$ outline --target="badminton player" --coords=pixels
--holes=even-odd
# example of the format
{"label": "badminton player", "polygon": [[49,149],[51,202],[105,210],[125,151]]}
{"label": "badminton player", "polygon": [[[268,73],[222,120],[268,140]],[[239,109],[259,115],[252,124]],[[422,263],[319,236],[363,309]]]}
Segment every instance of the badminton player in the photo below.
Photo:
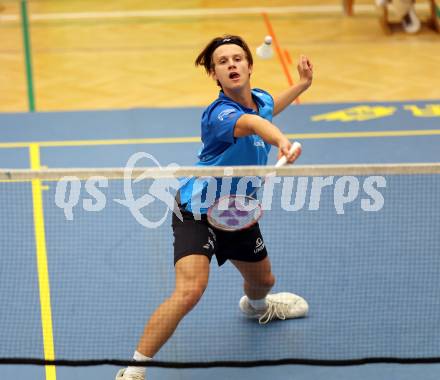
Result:
{"label": "badminton player", "polygon": [[[172,225],[174,238],[175,290],[155,311],[147,323],[133,357],[135,361],[150,361],[172,335],[181,320],[197,304],[207,287],[211,257],[215,256],[219,266],[229,260],[242,275],[244,283],[244,295],[239,302],[239,308],[246,317],[254,318],[264,325],[274,319],[285,319],[303,317],[308,313],[308,303],[299,296],[288,292],[269,294],[276,281],[258,223],[247,229],[235,232],[217,230],[208,224],[205,210],[192,202],[193,182],[189,181],[181,188],[177,198],[183,221],[173,215]],[[219,96],[203,113],[201,125],[202,148],[200,152],[198,166],[266,165],[269,151],[272,145],[278,148],[280,157],[285,155],[289,163],[298,158],[290,152],[291,143],[281,131],[271,122],[272,117],[280,113],[311,85],[313,76],[312,65],[307,57],[301,56],[298,65],[299,81],[274,98],[264,90],[251,88],[250,80],[253,68],[253,59],[250,49],[240,36],[227,35],[213,39],[198,56],[195,62],[196,66],[203,66],[220,88]],[[134,366],[119,370],[116,380],[145,380],[145,368]],[[200,215],[197,219],[194,212],[195,207]]]}

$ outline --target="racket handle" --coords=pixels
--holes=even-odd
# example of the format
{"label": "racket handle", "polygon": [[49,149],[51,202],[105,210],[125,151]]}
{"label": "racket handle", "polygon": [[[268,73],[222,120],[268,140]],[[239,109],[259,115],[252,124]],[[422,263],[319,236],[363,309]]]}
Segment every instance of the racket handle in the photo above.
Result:
{"label": "racket handle", "polygon": [[[296,152],[296,156],[298,157],[301,153],[302,149],[302,145],[298,142],[294,142],[291,147],[289,151],[289,155],[290,155]],[[279,167],[284,166],[287,162],[287,157],[283,155],[278,161],[275,165],[275,167]]]}

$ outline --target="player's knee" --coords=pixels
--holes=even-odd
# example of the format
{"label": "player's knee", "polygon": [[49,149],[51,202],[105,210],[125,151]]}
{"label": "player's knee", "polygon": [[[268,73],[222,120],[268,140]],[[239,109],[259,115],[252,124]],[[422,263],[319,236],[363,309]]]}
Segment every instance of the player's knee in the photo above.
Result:
{"label": "player's knee", "polygon": [[197,283],[189,284],[181,289],[175,291],[175,295],[178,299],[182,306],[188,311],[192,309],[198,302],[202,296],[206,288],[206,284],[202,282]]}
{"label": "player's knee", "polygon": [[253,283],[250,283],[251,286],[255,288],[269,289],[273,287],[275,284],[275,278],[273,274],[272,273],[268,273],[264,275],[255,280]]}
{"label": "player's knee", "polygon": [[263,282],[263,286],[266,288],[272,288],[275,284],[275,280],[276,282],[275,276],[271,273],[270,273],[265,276],[264,277]]}

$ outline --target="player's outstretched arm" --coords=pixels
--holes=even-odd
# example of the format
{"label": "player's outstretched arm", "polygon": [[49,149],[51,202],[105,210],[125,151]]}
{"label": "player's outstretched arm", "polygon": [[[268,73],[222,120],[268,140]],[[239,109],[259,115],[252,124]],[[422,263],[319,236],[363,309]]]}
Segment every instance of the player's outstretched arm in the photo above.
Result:
{"label": "player's outstretched arm", "polygon": [[301,55],[298,63],[297,68],[299,75],[299,79],[298,83],[290,87],[279,95],[274,98],[274,105],[273,116],[274,116],[281,112],[297,98],[301,94],[311,86],[313,78],[313,66],[309,59],[305,56]]}
{"label": "player's outstretched arm", "polygon": [[277,147],[280,151],[280,155],[285,155],[288,162],[292,162],[296,159],[296,155],[289,152],[292,144],[286,136],[273,124],[267,120],[257,115],[244,114],[236,122],[234,130],[234,137],[242,137],[254,134],[258,135],[266,142]]}

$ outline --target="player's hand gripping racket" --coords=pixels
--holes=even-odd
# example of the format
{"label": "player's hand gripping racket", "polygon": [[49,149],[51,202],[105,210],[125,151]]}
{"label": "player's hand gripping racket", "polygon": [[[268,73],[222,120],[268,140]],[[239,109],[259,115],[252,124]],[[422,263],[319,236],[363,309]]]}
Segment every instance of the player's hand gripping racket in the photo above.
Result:
{"label": "player's hand gripping racket", "polygon": [[[216,200],[212,206],[208,209],[207,218],[209,224],[218,229],[231,232],[248,228],[257,223],[263,213],[260,203],[253,197],[258,189],[256,189],[249,195],[241,195],[237,194],[224,196]],[[301,143],[294,142],[289,151],[289,155],[294,154],[295,161],[300,155],[302,151]],[[275,165],[275,167],[281,167],[287,163],[287,156],[282,156]],[[263,181],[260,187],[264,185],[264,179]]]}

